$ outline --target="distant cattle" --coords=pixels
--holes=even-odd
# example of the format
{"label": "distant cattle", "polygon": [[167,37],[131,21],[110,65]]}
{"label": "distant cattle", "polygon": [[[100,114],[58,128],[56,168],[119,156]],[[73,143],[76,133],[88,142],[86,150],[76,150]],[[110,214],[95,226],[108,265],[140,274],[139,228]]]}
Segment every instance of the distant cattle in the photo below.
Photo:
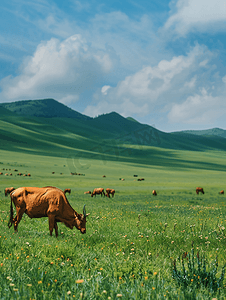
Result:
{"label": "distant cattle", "polygon": [[1,173],[0,171],[0,175],[3,175],[2,171]]}
{"label": "distant cattle", "polygon": [[26,175],[30,177],[32,175],[29,173]]}
{"label": "distant cattle", "polygon": [[138,175],[133,175],[133,177],[138,177]]}
{"label": "distant cattle", "polygon": [[85,192],[83,193],[85,194],[91,194],[91,191],[87,191]]}
{"label": "distant cattle", "polygon": [[[62,222],[71,229],[75,226],[82,234],[86,233],[86,218],[88,215],[85,210],[85,204],[83,210],[83,214],[78,214],[71,206],[62,190],[55,188],[49,187],[45,188],[29,187],[22,187],[17,189],[10,192],[11,201],[10,214],[10,219],[8,223],[9,229],[14,223],[14,230],[17,231],[18,224],[21,220],[24,213],[25,213],[31,218],[37,218],[48,217],[49,221],[49,226],[50,234],[52,237],[53,227],[55,230],[56,238],[58,235],[58,229],[57,222]],[[13,208],[12,201],[16,208],[17,213],[14,219],[13,214]],[[11,188],[5,190],[6,196]]]}
{"label": "distant cattle", "polygon": [[203,195],[204,193],[204,192],[203,188],[199,187],[197,187],[196,190],[196,194],[199,194],[201,192]]}
{"label": "distant cattle", "polygon": [[106,178],[106,175],[101,176],[104,178]]}
{"label": "distant cattle", "polygon": [[154,196],[157,196],[157,194],[156,190],[153,190],[152,193]]}
{"label": "distant cattle", "polygon": [[105,197],[104,188],[95,188],[91,194],[91,196],[92,198],[95,194],[95,198],[97,194],[98,196],[100,193],[101,197],[103,194]]}
{"label": "distant cattle", "polygon": [[140,179],[137,179],[137,181],[144,181],[146,179],[142,178],[138,178]]}
{"label": "distant cattle", "polygon": [[68,188],[64,190],[64,194],[69,193],[70,194],[71,193],[71,189]]}
{"label": "distant cattle", "polygon": [[224,194],[224,190],[223,190],[218,193],[220,194]]}
{"label": "distant cattle", "polygon": [[113,199],[115,192],[115,190],[113,189],[107,188],[106,191],[106,195],[109,199],[110,198],[110,194],[111,194]]}

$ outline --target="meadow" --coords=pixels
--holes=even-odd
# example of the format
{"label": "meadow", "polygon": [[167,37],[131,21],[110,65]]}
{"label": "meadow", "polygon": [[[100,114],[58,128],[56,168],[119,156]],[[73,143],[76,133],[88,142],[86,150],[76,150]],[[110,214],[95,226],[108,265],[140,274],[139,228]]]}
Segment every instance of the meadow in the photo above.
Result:
{"label": "meadow", "polygon": [[[225,231],[226,220],[225,195],[219,195],[219,191],[225,188],[225,170],[226,160],[223,152],[198,152],[174,151],[169,164],[154,164],[149,158],[149,164],[139,163],[134,159],[126,162],[120,161],[63,158],[33,155],[1,150],[0,172],[12,172],[12,176],[0,175],[0,299],[226,299],[226,279],[215,290],[210,279],[206,285],[202,274],[212,274],[215,281],[219,280],[225,263],[226,239]],[[48,185],[56,186],[62,189],[71,188],[72,192],[67,197],[73,208],[81,214],[84,203],[90,215],[87,219],[87,231],[84,236],[76,229],[71,230],[63,224],[59,224],[59,237],[50,237],[47,218],[31,219],[24,215],[15,234],[7,225],[9,219],[10,197],[3,196],[5,187],[35,186],[39,187]],[[94,197],[83,193],[96,187],[114,188],[116,193],[114,198]],[[186,289],[173,275],[175,263],[178,271],[183,271],[182,261],[187,272],[187,284]],[[206,261],[206,273],[198,267],[199,257]],[[203,186],[205,194],[196,195],[195,190],[196,186]],[[30,173],[31,177],[18,176],[14,169],[24,174]],[[134,173],[146,180],[139,182],[133,177]],[[86,176],[70,175],[75,170]],[[155,198],[151,193],[154,188],[158,194]],[[193,269],[189,265],[194,256]],[[118,180],[123,177],[125,181]]]}

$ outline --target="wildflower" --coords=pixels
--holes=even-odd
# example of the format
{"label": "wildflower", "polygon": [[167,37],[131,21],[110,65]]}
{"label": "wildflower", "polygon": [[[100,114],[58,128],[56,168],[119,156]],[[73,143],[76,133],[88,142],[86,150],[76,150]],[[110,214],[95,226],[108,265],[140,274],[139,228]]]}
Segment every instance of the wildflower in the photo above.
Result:
{"label": "wildflower", "polygon": [[14,288],[13,291],[18,291],[18,289],[16,288]]}
{"label": "wildflower", "polygon": [[28,287],[31,287],[33,285],[31,284],[27,284]]}
{"label": "wildflower", "polygon": [[100,268],[100,270],[103,270],[103,268]]}
{"label": "wildflower", "polygon": [[157,274],[157,272],[154,272],[154,276],[158,275]]}
{"label": "wildflower", "polygon": [[42,281],[38,281],[38,284],[42,284]]}
{"label": "wildflower", "polygon": [[152,287],[153,290],[155,290],[155,287]]}
{"label": "wildflower", "polygon": [[171,244],[175,243],[173,242],[175,241],[171,241]]}
{"label": "wildflower", "polygon": [[191,282],[193,282],[193,279],[191,279]]}
{"label": "wildflower", "polygon": [[10,286],[14,286],[14,284],[12,283],[10,283]]}
{"label": "wildflower", "polygon": [[1,266],[3,266],[3,263],[1,263]]}
{"label": "wildflower", "polygon": [[71,291],[68,291],[67,294],[70,295],[71,293]]}
{"label": "wildflower", "polygon": [[145,280],[149,279],[148,278],[148,276],[145,276]]}
{"label": "wildflower", "polygon": [[122,297],[122,294],[118,294],[115,296],[119,297]]}
{"label": "wildflower", "polygon": [[79,283],[77,284],[82,283],[84,282],[84,279],[79,279],[75,281],[77,282],[75,283]]}
{"label": "wildflower", "polygon": [[54,281],[56,284],[57,280],[57,279],[55,279]]}
{"label": "wildflower", "polygon": [[55,263],[51,262],[50,265],[51,263],[51,265]]}
{"label": "wildflower", "polygon": [[119,277],[119,280],[123,279],[121,278],[123,277]]}

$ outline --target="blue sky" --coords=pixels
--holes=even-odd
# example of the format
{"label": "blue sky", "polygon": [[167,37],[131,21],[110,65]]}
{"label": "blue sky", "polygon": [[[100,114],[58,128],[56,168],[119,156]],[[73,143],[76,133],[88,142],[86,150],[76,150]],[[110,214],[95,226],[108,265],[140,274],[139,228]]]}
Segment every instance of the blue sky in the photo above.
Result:
{"label": "blue sky", "polygon": [[126,117],[131,116],[142,123],[146,123],[166,132],[187,129],[204,129],[216,127],[226,129],[226,25],[226,0],[196,0],[149,0],[103,1],[93,0],[87,1],[71,0],[67,1],[27,0],[2,0],[0,6],[0,102],[10,102],[18,100],[53,98],[80,112],[93,117],[105,113],[115,111]]}

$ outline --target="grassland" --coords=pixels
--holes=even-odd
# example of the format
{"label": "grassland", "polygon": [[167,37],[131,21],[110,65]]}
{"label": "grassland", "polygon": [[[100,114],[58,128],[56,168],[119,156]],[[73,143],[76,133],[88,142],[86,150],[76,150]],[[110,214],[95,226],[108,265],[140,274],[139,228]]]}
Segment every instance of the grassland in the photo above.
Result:
{"label": "grassland", "polygon": [[[219,278],[225,262],[226,240],[225,231],[226,219],[225,196],[217,193],[225,188],[226,170],[226,159],[223,151],[196,152],[150,148],[143,147],[141,156],[131,156],[124,162],[118,159],[110,160],[108,155],[94,159],[89,159],[85,156],[61,157],[28,154],[1,150],[0,172],[12,172],[12,176],[0,175],[0,299],[203,299],[226,299],[226,279],[217,291],[213,291],[209,285],[200,284],[200,288],[196,288],[194,278],[198,280],[198,274],[190,274],[192,279],[188,287],[184,290],[173,277],[173,261],[176,260],[179,269],[182,256],[193,249],[195,254],[207,258],[207,271],[211,272],[217,255],[219,265],[216,277]],[[10,198],[4,196],[4,187],[39,186],[53,185],[62,189],[71,188],[72,192],[67,198],[75,210],[81,213],[84,203],[90,216],[87,225],[87,233],[83,236],[75,228],[73,231],[60,224],[60,237],[49,237],[48,219],[29,219],[25,214],[19,226],[17,235],[7,227],[9,215]],[[113,188],[117,191],[113,199],[97,197],[92,198],[88,195],[84,195],[84,191],[91,190],[96,187]],[[195,195],[195,186],[203,186],[205,195]],[[18,171],[24,174],[31,173],[31,177],[17,176]],[[144,181],[139,182],[132,176],[145,177]],[[75,171],[86,175],[85,176],[69,175]],[[155,198],[151,193],[154,188],[159,195]],[[118,180],[123,177],[125,181]]]}

